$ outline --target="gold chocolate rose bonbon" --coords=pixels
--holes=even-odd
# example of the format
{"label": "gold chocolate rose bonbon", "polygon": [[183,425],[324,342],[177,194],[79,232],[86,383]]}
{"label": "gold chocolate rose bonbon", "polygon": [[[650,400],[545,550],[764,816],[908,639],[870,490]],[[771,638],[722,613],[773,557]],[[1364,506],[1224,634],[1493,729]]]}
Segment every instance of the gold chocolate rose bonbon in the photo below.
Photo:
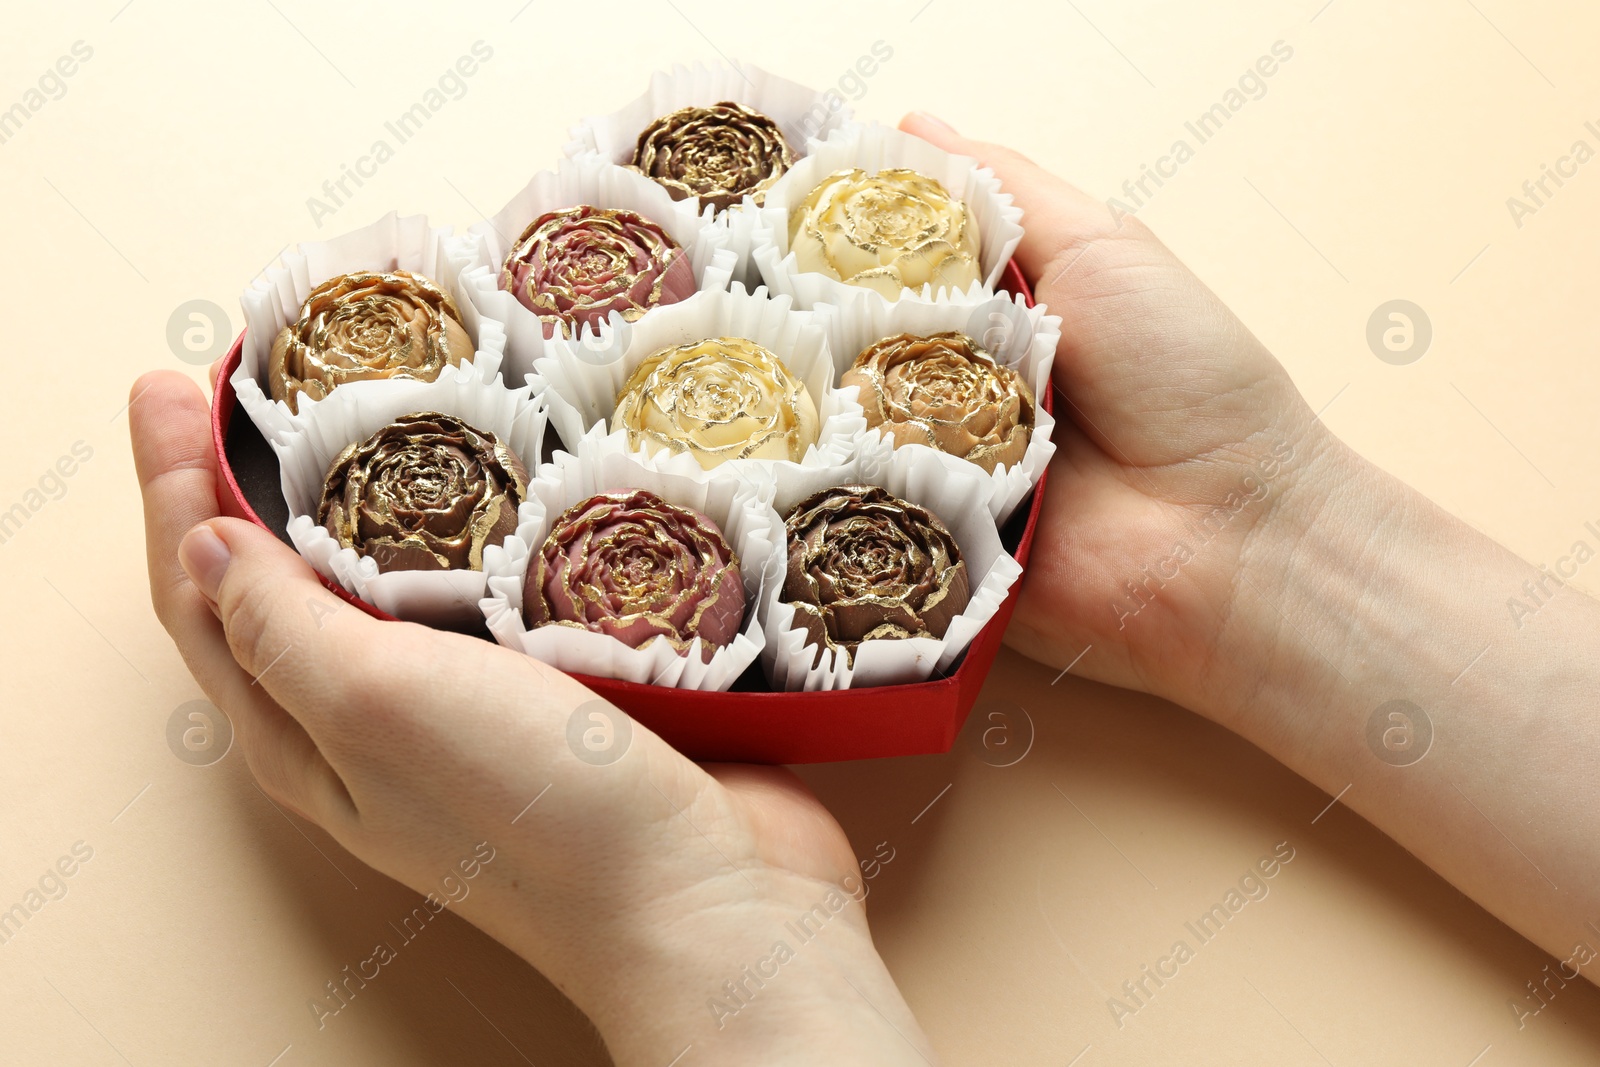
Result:
{"label": "gold chocolate rose bonbon", "polygon": [[660,226],[632,211],[582,205],[541,214],[525,228],[503,263],[498,285],[563,336],[577,336],[580,326],[598,327],[614,311],[633,322],[653,306],[675,303],[696,292],[696,279],[685,251]]}
{"label": "gold chocolate rose bonbon", "polygon": [[951,533],[935,514],[873,485],[850,485],[821,490],[797,504],[787,515],[788,569],[781,597],[795,608],[795,624],[806,631],[819,663],[825,648],[843,649],[850,658],[863,640],[943,637],[952,620],[968,606],[971,585],[965,561]]}
{"label": "gold chocolate rose bonbon", "polygon": [[319,401],[340,385],[353,381],[397,378],[436,381],[446,366],[455,366],[472,355],[474,348],[454,299],[427,278],[399,269],[385,272],[357,272],[335,276],[313,289],[303,304],[298,320],[279,331],[269,356],[268,381],[271,396],[298,413],[300,396]]}
{"label": "gold chocolate rose bonbon", "polygon": [[1034,396],[1018,372],[996,362],[990,353],[965,333],[947,331],[925,336],[901,334],[878,341],[859,354],[839,384],[856,387],[869,426],[889,434],[897,445],[922,444],[969,461],[990,472],[1001,466],[1014,466],[1026,454],[1034,422]]}
{"label": "gold chocolate rose bonbon", "polygon": [[817,408],[806,386],[771,352],[746,338],[715,337],[659,350],[641,362],[620,390],[612,429],[626,429],[632,447],[653,452],[688,453],[707,470],[731,459],[800,460],[817,439],[820,426]]}
{"label": "gold chocolate rose bonbon", "polygon": [[849,284],[871,289],[891,300],[899,299],[903,289],[920,289],[925,285],[965,289],[980,279],[978,222],[961,199],[951,194],[940,181],[911,169],[897,168],[870,174],[860,169],[840,170],[828,176],[790,211],[790,248],[801,271],[819,272]]}
{"label": "gold chocolate rose bonbon", "polygon": [[738,559],[714,521],[697,511],[672,504],[648,490],[636,489],[597,495],[568,508],[556,520],[542,548],[533,557],[526,577],[525,614],[528,626],[565,625],[612,636],[631,647],[640,649],[662,636],[682,655],[699,637],[702,657],[707,662],[738,635],[743,621],[745,596]]}
{"label": "gold chocolate rose bonbon", "polygon": [[527,497],[528,477],[522,461],[491,433],[476,429],[460,419],[433,411],[404,415],[362,441],[348,445],[329,468],[317,517],[341,545],[375,560],[381,570],[482,570],[484,548],[500,544],[516,529],[519,504]]}

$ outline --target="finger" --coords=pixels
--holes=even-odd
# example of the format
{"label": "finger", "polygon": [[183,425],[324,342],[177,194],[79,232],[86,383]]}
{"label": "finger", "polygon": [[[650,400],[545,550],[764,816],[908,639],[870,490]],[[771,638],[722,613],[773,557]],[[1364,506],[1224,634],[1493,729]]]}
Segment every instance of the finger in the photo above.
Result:
{"label": "finger", "polygon": [[184,534],[192,525],[217,514],[215,490],[217,463],[210,434],[209,412],[197,386],[180,373],[160,372],[143,376],[134,386],[129,410],[134,458],[144,500],[149,575],[154,608],[207,696],[230,716],[237,729],[241,751],[269,796],[324,826],[351,810],[343,785],[302,728],[266,695],[234,662],[209,602],[195,589],[180,564],[178,549]]}
{"label": "finger", "polygon": [[1025,234],[1015,256],[1026,277],[1036,288],[1041,281],[1046,282],[1089,243],[1115,235],[1131,239],[1155,241],[1146,228],[1123,225],[1133,220],[1115,218],[1107,205],[1044,169],[1014,149],[963,137],[936,116],[913,112],[901,120],[899,129],[929,141],[945,151],[975,157],[980,164],[995,171],[1004,192],[1009,193],[1024,211]]}
{"label": "finger", "polygon": [[222,362],[220,359],[212,363],[208,369],[208,377],[210,386],[213,393],[215,393],[217,383]]}
{"label": "finger", "polygon": [[973,156],[993,169],[1024,212],[1025,235],[1017,256],[1040,301],[1062,318],[1062,337],[1051,377],[1075,418],[1095,444],[1124,465],[1145,467],[1174,464],[1246,441],[1282,411],[1301,421],[1303,404],[1279,364],[1220,300],[1137,220],[1125,213],[1114,219],[1109,208],[1010,149],[963,138],[937,119],[913,113],[900,127],[947,150]]}
{"label": "finger", "polygon": [[190,379],[174,371],[158,371],[141,376],[132,388],[129,417],[135,465],[143,496],[148,570],[152,599],[158,616],[166,624],[181,589],[192,588],[178,562],[177,547],[185,533],[200,522],[220,514],[216,494],[218,464],[210,431],[209,412],[201,391]]}
{"label": "finger", "polygon": [[216,602],[228,648],[246,674],[299,722],[348,787],[355,802],[374,812],[363,826],[416,802],[415,789],[396,806],[395,783],[417,773],[476,776],[502,774],[508,746],[520,750],[517,787],[580,778],[591,802],[605,794],[624,807],[635,803],[640,782],[670,765],[691,766],[642,726],[635,731],[622,774],[595,776],[566,749],[569,715],[595,695],[569,676],[496,644],[407,622],[380,621],[333,598],[304,559],[268,531],[241,520],[218,517],[189,532],[179,553],[197,588]]}
{"label": "finger", "polygon": [[366,701],[368,693],[389,689],[400,660],[418,654],[410,625],[379,621],[333,597],[307,562],[270,532],[242,520],[217,517],[188,532],[178,553],[188,576],[201,593],[216,603],[228,648],[242,670],[306,727],[313,739],[326,743],[326,731],[347,717],[345,711]]}

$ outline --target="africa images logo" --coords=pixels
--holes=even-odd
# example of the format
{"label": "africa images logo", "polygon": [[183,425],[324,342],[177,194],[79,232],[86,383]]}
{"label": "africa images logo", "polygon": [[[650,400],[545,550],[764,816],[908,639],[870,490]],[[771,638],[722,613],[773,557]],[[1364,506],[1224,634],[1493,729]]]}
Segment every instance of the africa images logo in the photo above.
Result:
{"label": "africa images logo", "polygon": [[1369,749],[1380,760],[1394,767],[1407,767],[1421,761],[1431,748],[1434,734],[1431,718],[1422,708],[1409,700],[1395,699],[1378,706],[1369,717],[1366,729],[1366,738]]}

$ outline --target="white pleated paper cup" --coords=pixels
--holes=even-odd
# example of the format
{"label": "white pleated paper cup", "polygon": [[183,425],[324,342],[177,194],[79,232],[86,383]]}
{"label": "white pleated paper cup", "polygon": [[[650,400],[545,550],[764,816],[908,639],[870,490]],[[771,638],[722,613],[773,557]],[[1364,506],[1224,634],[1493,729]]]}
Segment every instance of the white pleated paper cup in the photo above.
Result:
{"label": "white pleated paper cup", "polygon": [[[312,289],[337,276],[353,272],[405,270],[433,281],[455,301],[475,351],[462,365],[480,379],[498,376],[506,347],[505,326],[496,318],[481,313],[466,300],[461,275],[468,263],[464,257],[447,252],[452,230],[430,226],[425,215],[401,216],[392,211],[369,226],[327,240],[302,243],[280,253],[279,263],[264,270],[240,296],[246,327],[240,362],[231,379],[240,404],[267,442],[303,426],[309,412],[319,402],[302,394],[293,412],[287,403],[271,399],[267,378],[271,348],[282,329],[295,323]],[[333,392],[386,384],[383,380],[346,382]]]}
{"label": "white pleated paper cup", "polygon": [[[796,624],[796,609],[782,598],[782,575],[767,583],[767,593],[760,606],[768,639],[761,661],[770,685],[778,691],[808,691],[875,687],[913,683],[949,673],[980,631],[1000,610],[1023,569],[1005,549],[987,505],[992,489],[980,470],[952,470],[929,451],[898,449],[864,453],[847,477],[821,485],[807,472],[777,471],[773,478],[772,505],[780,519],[813,493],[838,485],[875,485],[936,515],[953,535],[968,570],[970,595],[967,607],[952,620],[942,638],[869,639],[859,644],[852,659],[842,649],[822,648],[820,659],[806,629]],[[787,572],[788,539],[785,533],[782,561]]]}
{"label": "white pleated paper cup", "polygon": [[647,466],[705,480],[731,480],[764,483],[774,468],[790,466],[821,468],[839,465],[855,455],[865,434],[866,422],[853,388],[838,389],[825,332],[810,313],[796,311],[788,298],[770,299],[762,288],[751,294],[736,282],[730,291],[708,291],[650,313],[631,325],[624,346],[599,352],[562,339],[551,339],[548,356],[537,362],[532,380],[547,397],[552,426],[570,451],[586,436],[616,434],[626,443],[626,431],[612,424],[619,395],[631,375],[649,356],[663,349],[715,337],[743,337],[771,351],[806,387],[818,411],[819,437],[800,460],[732,459],[708,470],[687,453],[638,453]]}
{"label": "white pleated paper cup", "polygon": [[[566,672],[646,684],[707,691],[726,691],[758,658],[767,641],[756,606],[765,594],[762,581],[776,570],[773,564],[782,542],[782,525],[755,487],[731,481],[709,481],[649,468],[614,437],[585,438],[575,453],[563,453],[542,468],[529,489],[533,520],[485,558],[488,592],[479,606],[496,641]],[[682,654],[660,635],[638,649],[608,635],[572,626],[551,624],[528,629],[524,616],[525,598],[541,594],[527,587],[527,571],[562,512],[600,494],[646,489],[671,504],[697,511],[715,523],[738,559],[747,603],[739,634],[706,660],[698,637]]]}
{"label": "white pleated paper cup", "polygon": [[[813,140],[825,139],[850,123],[851,109],[836,90],[818,91],[746,63],[731,62],[685,67],[681,65],[653,74],[646,92],[613,113],[583,119],[571,129],[565,152],[571,158],[591,152],[616,165],[631,164],[640,134],[658,118],[685,107],[707,107],[727,100],[768,116],[776,122],[797,157],[806,155]],[[750,259],[755,221],[752,201],[713,214],[730,231],[730,247],[738,257],[733,277],[752,287],[758,280]]]}
{"label": "white pleated paper cup", "polygon": [[[446,247],[469,257],[460,281],[469,301],[480,314],[503,322],[507,334],[504,373],[507,383],[519,384],[546,353],[546,341],[558,331],[499,286],[503,263],[524,230],[535,219],[551,211],[580,206],[631,211],[662,227],[685,252],[699,291],[726,289],[738,263],[726,228],[699,214],[693,204],[673,200],[664,188],[635,171],[616,166],[594,155],[559,162],[555,170],[541,172],[494,216],[473,225],[464,236]],[[586,347],[603,350],[615,343],[614,333],[627,328],[620,312],[596,329],[585,325],[574,339]]]}
{"label": "white pleated paper cup", "polygon": [[[509,389],[497,377],[486,380],[468,369],[450,368],[435,382],[404,380],[358,383],[368,388],[341,387],[306,412],[305,417],[271,443],[279,462],[283,494],[289,510],[287,533],[293,546],[323,576],[357,597],[397,618],[453,629],[481,627],[482,621],[478,603],[487,593],[485,570],[411,571],[381,571],[376,560],[340,544],[316,519],[328,470],[346,446],[362,441],[406,414],[429,412],[454,416],[478,430],[492,434],[521,460],[531,479],[538,471],[548,417],[543,401],[528,385]],[[538,509],[525,500],[519,504],[517,534],[530,534]]]}
{"label": "white pleated paper cup", "polygon": [[[996,294],[968,301],[889,301],[869,290],[870,299],[857,299],[844,306],[821,304],[815,310],[828,335],[837,377],[842,378],[860,353],[883,339],[903,334],[923,336],[950,331],[963,333],[977,341],[1002,365],[1016,371],[1034,393],[1034,423],[1027,449],[1019,462],[987,471],[970,461],[921,444],[899,445],[898,449],[928,452],[949,469],[970,471],[988,479],[992,488],[988,506],[998,525],[1003,527],[1037,482],[1055,452],[1052,438],[1056,422],[1042,404],[1051,386],[1051,372],[1060,337],[1060,318],[1049,315],[1042,304],[1030,308],[1021,295]],[[868,437],[881,438],[893,448],[892,438],[878,428],[870,428]]]}
{"label": "white pleated paper cup", "polygon": [[919,289],[902,289],[898,300],[974,302],[992,294],[1023,236],[1022,213],[994,174],[971,157],[949,153],[913,135],[874,123],[844,127],[819,143],[769,190],[756,221],[751,257],[766,285],[776,294],[789,295],[804,309],[827,303],[846,307],[876,292],[818,272],[801,270],[790,246],[790,215],[827,177],[839,171],[857,169],[873,174],[885,169],[910,169],[939,181],[952,195],[961,199],[979,231],[980,279],[964,290],[925,285]]}

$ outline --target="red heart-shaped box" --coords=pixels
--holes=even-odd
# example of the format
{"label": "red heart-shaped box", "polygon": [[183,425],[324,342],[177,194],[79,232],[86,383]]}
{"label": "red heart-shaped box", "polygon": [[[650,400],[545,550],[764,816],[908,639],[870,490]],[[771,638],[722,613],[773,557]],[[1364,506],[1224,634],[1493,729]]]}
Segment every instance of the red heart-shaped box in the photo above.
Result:
{"label": "red heart-shaped box", "polygon": [[[727,692],[701,692],[580,675],[574,677],[695,760],[778,764],[824,762],[946,752],[951,748],[989,672],[1019,595],[1015,586],[996,615],[979,633],[950,674],[923,682],[893,686],[821,692],[774,692],[765,690],[756,667]],[[288,517],[275,456],[248,418],[233,419],[238,403],[230,380],[241,358],[243,334],[226,355],[219,371],[212,410],[214,440],[220,462],[219,500],[225,514],[249,520],[283,537]],[[1019,509],[1001,532],[1004,545],[1026,567],[1043,496],[1045,477],[1042,473],[1025,510]],[[1014,261],[1002,274],[1001,287],[1032,301],[1031,291]],[[379,619],[393,618],[325,579],[333,593]],[[1046,410],[1054,411],[1049,391],[1037,400]]]}

